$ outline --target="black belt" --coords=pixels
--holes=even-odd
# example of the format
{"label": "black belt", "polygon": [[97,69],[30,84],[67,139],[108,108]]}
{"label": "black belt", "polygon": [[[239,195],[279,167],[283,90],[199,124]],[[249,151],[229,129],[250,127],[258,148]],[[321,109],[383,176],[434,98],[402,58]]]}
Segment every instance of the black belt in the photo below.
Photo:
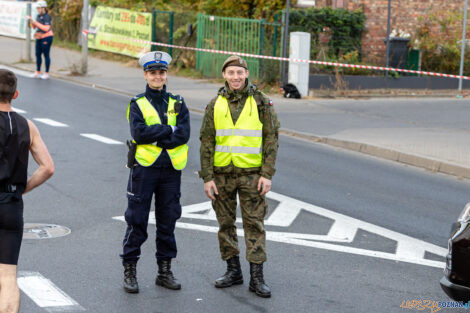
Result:
{"label": "black belt", "polygon": [[17,185],[7,184],[5,185],[0,185],[0,192],[5,193],[15,193],[17,191],[18,187]]}

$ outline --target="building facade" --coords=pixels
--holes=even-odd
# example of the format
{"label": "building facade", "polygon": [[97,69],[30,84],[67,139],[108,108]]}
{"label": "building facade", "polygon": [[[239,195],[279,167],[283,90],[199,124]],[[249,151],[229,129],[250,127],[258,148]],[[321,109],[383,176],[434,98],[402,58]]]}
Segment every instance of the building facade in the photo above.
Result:
{"label": "building facade", "polygon": [[[373,62],[377,64],[385,63],[385,51],[386,47],[384,41],[386,37],[387,27],[387,20],[388,0],[315,0],[315,7],[322,7],[345,8],[349,10],[356,10],[361,9],[366,16],[365,29],[362,35],[362,51],[365,61]],[[391,30],[400,30],[414,36],[418,25],[420,16],[426,18],[427,15],[434,10],[441,10],[442,14],[453,9],[464,11],[464,0],[417,0],[413,1],[407,0],[391,0]]]}

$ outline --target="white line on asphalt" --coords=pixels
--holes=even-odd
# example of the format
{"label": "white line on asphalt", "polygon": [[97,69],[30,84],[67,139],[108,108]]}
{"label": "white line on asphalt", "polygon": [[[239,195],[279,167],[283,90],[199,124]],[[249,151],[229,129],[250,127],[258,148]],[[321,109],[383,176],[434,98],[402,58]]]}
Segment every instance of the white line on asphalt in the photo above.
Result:
{"label": "white line on asphalt", "polygon": [[[289,197],[271,191],[266,197],[280,203],[273,210],[273,212],[265,222],[265,225],[284,227],[289,227],[303,210],[334,221],[327,235],[322,234],[267,231],[267,240],[311,247],[368,256],[441,268],[445,266],[444,262],[426,259],[424,255],[426,251],[444,258],[447,252],[445,248],[369,223]],[[394,253],[364,248],[353,247],[355,238],[359,229],[369,232],[396,242],[396,249]],[[182,218],[217,221],[210,200],[197,204],[182,207]],[[179,223],[175,224],[179,228],[218,233],[218,227],[189,223]],[[155,224],[155,217],[152,213],[149,218],[149,224]],[[239,228],[236,232],[243,237],[243,231]],[[113,218],[121,221],[125,221],[123,216]],[[241,219],[237,218],[236,223],[242,223]]]}
{"label": "white line on asphalt", "polygon": [[13,110],[18,113],[23,114],[28,113],[26,111],[13,107],[12,108]]}
{"label": "white line on asphalt", "polygon": [[81,136],[91,139],[108,144],[112,144],[119,145],[124,143],[99,135],[95,134],[92,134],[82,133]]}
{"label": "white line on asphalt", "polygon": [[78,311],[86,311],[79,304],[60,289],[52,282],[37,272],[20,271],[18,274],[18,284],[20,289],[40,307],[49,312]]}
{"label": "white line on asphalt", "polygon": [[57,127],[68,127],[68,125],[51,119],[45,118],[32,118],[36,121],[46,124],[50,126]]}
{"label": "white line on asphalt", "polygon": [[33,74],[34,73],[26,71],[20,70],[15,68],[0,64],[0,68],[2,69],[6,69],[11,71],[20,76],[27,77],[31,78]]}

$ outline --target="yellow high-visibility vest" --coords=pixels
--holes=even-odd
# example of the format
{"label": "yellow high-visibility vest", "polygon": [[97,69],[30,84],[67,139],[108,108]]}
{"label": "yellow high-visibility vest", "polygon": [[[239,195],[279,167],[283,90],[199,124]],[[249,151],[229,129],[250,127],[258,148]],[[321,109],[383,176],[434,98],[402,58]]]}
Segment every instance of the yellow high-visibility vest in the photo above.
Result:
{"label": "yellow high-visibility vest", "polygon": [[216,142],[214,158],[214,166],[218,167],[227,166],[232,162],[236,167],[243,168],[260,167],[262,164],[262,142],[263,144],[262,133],[263,125],[259,119],[258,108],[253,96],[249,96],[246,101],[242,111],[235,125],[234,126],[227,100],[224,96],[219,95],[216,101],[214,109],[214,121],[216,133]]}
{"label": "yellow high-visibility vest", "polygon": [[[135,157],[136,161],[142,166],[147,167],[153,165],[161,154],[162,148],[157,146],[155,142],[151,144],[141,144],[137,145]],[[146,125],[150,126],[161,123],[158,113],[145,96],[144,96],[136,100],[138,106],[143,115]],[[188,147],[187,143],[172,149],[166,149],[171,160],[173,166],[176,170],[180,170],[184,169],[187,163]],[[167,108],[168,125],[172,126],[176,126],[177,116],[178,114],[174,108],[176,101],[173,97],[169,97],[168,110]],[[130,102],[127,111],[127,118],[129,122],[129,116]]]}

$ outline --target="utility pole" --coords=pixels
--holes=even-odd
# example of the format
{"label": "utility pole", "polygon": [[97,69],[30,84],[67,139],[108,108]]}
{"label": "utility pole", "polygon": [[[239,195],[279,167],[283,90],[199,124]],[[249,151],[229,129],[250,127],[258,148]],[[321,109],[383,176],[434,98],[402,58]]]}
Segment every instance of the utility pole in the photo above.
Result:
{"label": "utility pole", "polygon": [[[31,54],[31,34],[30,19],[26,20],[25,30],[26,40],[26,54],[25,58],[26,62],[30,63],[32,61]],[[31,2],[27,2],[26,6],[27,8],[26,16],[31,16],[32,14],[32,6]]]}
{"label": "utility pole", "polygon": [[[465,0],[464,18],[463,27],[462,40],[461,49],[461,53],[460,72],[460,76],[463,76],[464,64],[465,51],[466,41],[466,32],[467,16],[468,4],[468,0]],[[463,81],[461,77],[459,79],[459,85],[458,89],[460,93],[462,91],[462,87]]]}
{"label": "utility pole", "polygon": [[[388,69],[389,65],[390,49],[390,35],[391,29],[390,31],[391,25],[391,0],[388,0],[388,11],[387,26],[386,45],[386,66]],[[385,75],[387,78],[388,76],[388,70],[386,70]]]}
{"label": "utility pole", "polygon": [[83,2],[82,17],[82,42],[81,40],[82,46],[81,71],[81,74],[85,74],[87,73],[88,63],[88,33],[83,33],[83,29],[88,31],[88,24],[89,26],[88,19],[89,14],[88,12],[89,4],[89,0],[84,0]]}
{"label": "utility pole", "polygon": [[[287,0],[286,7],[284,31],[283,44],[283,57],[286,58],[287,56],[287,45],[289,37],[289,16],[290,4],[290,0]],[[287,84],[288,80],[286,68],[287,66],[287,61],[283,61],[282,66],[282,78],[281,76],[283,86]]]}

